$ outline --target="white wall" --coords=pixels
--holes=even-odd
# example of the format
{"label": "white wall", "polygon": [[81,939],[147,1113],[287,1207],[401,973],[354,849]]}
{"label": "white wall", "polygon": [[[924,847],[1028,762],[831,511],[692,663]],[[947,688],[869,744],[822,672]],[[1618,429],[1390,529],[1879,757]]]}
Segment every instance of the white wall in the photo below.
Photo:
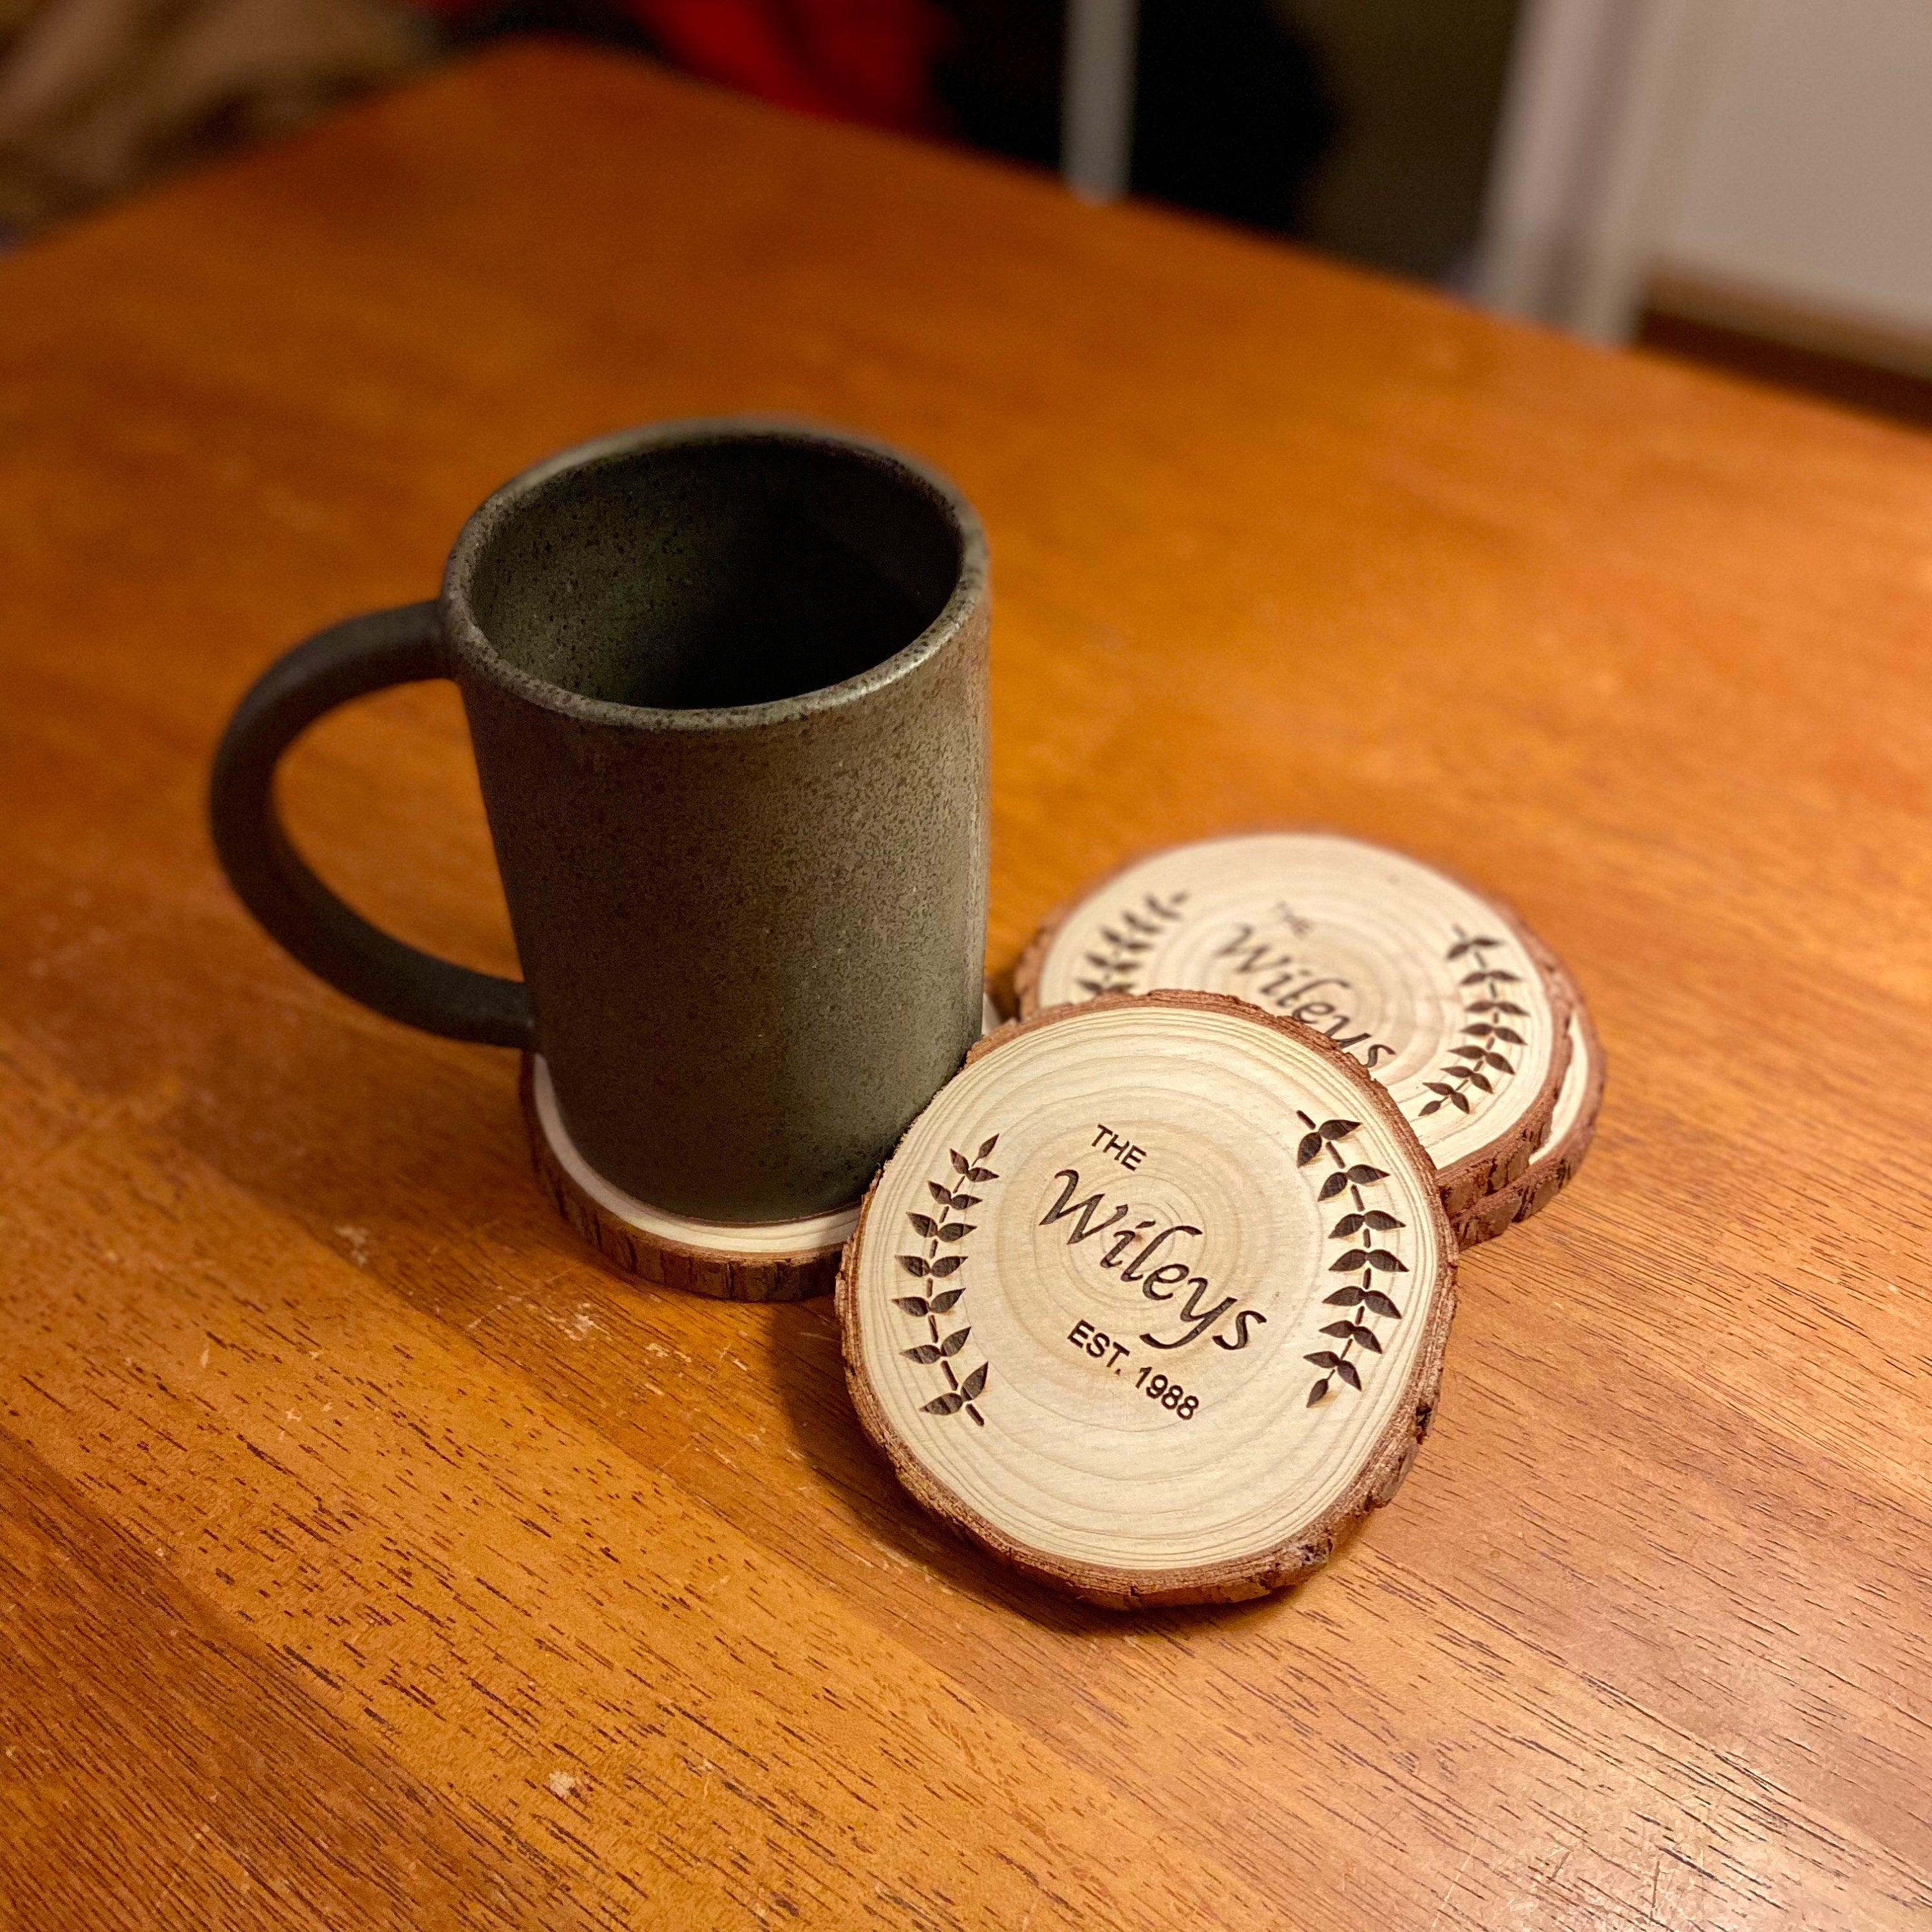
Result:
{"label": "white wall", "polygon": [[1721,311],[1730,296],[1735,316],[1711,312],[1708,317],[1829,338],[1834,321],[1899,337],[1901,350],[1919,338],[1932,355],[1932,0],[1736,0],[1726,13],[1687,153],[1675,207],[1659,244],[1660,292],[1669,307]]}

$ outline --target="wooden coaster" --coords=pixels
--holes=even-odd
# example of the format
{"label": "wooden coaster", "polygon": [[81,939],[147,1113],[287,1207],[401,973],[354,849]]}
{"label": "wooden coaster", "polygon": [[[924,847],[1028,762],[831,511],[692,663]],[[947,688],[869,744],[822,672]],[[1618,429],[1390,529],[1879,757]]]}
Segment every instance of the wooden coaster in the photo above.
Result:
{"label": "wooden coaster", "polygon": [[1568,986],[1546,951],[1507,909],[1412,858],[1354,839],[1322,832],[1277,832],[1240,836],[1173,848],[1128,866],[1048,922],[1023,956],[1015,977],[1022,1016],[1063,1002],[1168,986],[1222,992],[1296,1018],[1324,1033],[1369,1069],[1390,1093],[1433,1160],[1452,1222],[1522,1175],[1547,1131],[1568,1058]]}
{"label": "wooden coaster", "polygon": [[722,1299],[747,1301],[790,1300],[829,1292],[835,1283],[841,1248],[857,1222],[857,1204],[794,1221],[754,1224],[712,1223],[671,1214],[629,1196],[596,1173],[574,1146],[556,1108],[547,1068],[540,1056],[526,1054],[519,1089],[536,1172],[554,1205],[578,1233],[618,1268],[656,1284]]}
{"label": "wooden coaster", "polygon": [[1522,1174],[1460,1216],[1454,1225],[1459,1246],[1464,1248],[1500,1234],[1511,1226],[1538,1214],[1568,1185],[1588,1151],[1594,1136],[1604,1085],[1606,1061],[1585,1004],[1578,997],[1572,1006],[1569,1022],[1570,1054],[1547,1135]]}
{"label": "wooden coaster", "polygon": [[[857,1222],[859,1204],[799,1220],[760,1224],[712,1223],[674,1214],[636,1199],[596,1174],[574,1146],[558,1112],[547,1069],[540,1056],[524,1056],[519,1094],[536,1173],[553,1204],[579,1234],[616,1267],[656,1284],[722,1299],[747,1301],[790,1300],[832,1292],[843,1245]],[[1003,1022],[988,994],[982,1006],[982,1036]]]}
{"label": "wooden coaster", "polygon": [[838,1306],[848,1378],[861,1422],[916,1500],[1006,1562],[1072,1594],[1111,1606],[1240,1600],[1283,1586],[1325,1561],[1343,1528],[1393,1494],[1430,1423],[1453,1304],[1453,1243],[1430,1162],[1388,1094],[1346,1054],[1307,1028],[1226,997],[1186,992],[1101,998],[1010,1024],[983,1042],[908,1132],[868,1194],[840,1272]]}

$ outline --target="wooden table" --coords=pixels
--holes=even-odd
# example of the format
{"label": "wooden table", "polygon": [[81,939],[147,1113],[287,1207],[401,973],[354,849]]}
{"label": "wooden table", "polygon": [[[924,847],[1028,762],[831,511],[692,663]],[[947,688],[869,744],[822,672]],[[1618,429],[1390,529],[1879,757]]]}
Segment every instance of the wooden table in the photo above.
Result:
{"label": "wooden table", "polygon": [[[1927,1172],[1932,1001],[1932,443],[1875,424],[1495,322],[1426,295],[1152,211],[1083,209],[1044,178],[760,110],[614,57],[513,50],[84,224],[0,267],[0,1918],[21,1928],[703,1926],[1903,1928],[1932,1915],[1932,1339]],[[1557,1208],[1466,1260],[1439,1421],[1406,1490],[1324,1575],[1280,1600],[1121,1621],[1011,1581],[914,1512],[854,1423],[828,1306],[722,1306],[632,1286],[574,1243],[528,1175],[508,1055],[406,1034],[325,991],[250,926],[214,870],[200,817],[209,749],[239,689],[286,643],[343,613],[426,595],[467,508],[539,453],[636,420],[747,407],[812,412],[896,438],[950,471],[986,513],[996,556],[994,960],[1060,898],[1136,848],[1241,826],[1312,820],[1400,844],[1508,894],[1570,961],[1596,1005],[1612,1069],[1596,1154]],[[385,696],[321,728],[290,773],[290,814],[324,868],[376,917],[479,964],[512,964],[458,709],[440,686]]]}

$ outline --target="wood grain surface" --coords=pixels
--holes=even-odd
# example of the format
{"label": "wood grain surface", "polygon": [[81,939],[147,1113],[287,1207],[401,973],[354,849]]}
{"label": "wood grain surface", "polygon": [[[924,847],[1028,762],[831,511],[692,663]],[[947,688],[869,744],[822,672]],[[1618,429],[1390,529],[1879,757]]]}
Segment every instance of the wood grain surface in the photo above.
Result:
{"label": "wood grain surface", "polygon": [[[87,222],[0,266],[0,1922],[25,1928],[818,1926],[1394,1928],[1908,1928],[1932,1916],[1932,1310],[1924,1151],[1932,1126],[1932,446],[1907,433],[1490,321],[1435,298],[1150,210],[1082,208],[1044,178],[759,110],[613,56],[514,49]],[[1576,970],[1616,1070],[1589,1164],[1550,1211],[1467,1256],[1438,1417],[1412,1479],[1325,1572],[1265,1604],[1119,1619],[1010,1578],[918,1514],[862,1437],[845,1397],[830,1304],[732,1306],[639,1286],[608,1270],[562,1223],[528,1173],[510,1055],[406,1034],[316,985],[251,927],[218,878],[200,819],[206,764],[229,705],[272,654],[338,616],[428,594],[463,514],[532,458],[627,422],[735,407],[801,411],[893,437],[949,470],[985,514],[995,555],[994,958],[1008,963],[1044,913],[1135,850],[1264,823],[1325,823],[1406,848],[1509,897]],[[500,970],[512,965],[458,709],[434,686],[385,695],[324,723],[288,773],[290,818],[330,878],[405,936]]]}

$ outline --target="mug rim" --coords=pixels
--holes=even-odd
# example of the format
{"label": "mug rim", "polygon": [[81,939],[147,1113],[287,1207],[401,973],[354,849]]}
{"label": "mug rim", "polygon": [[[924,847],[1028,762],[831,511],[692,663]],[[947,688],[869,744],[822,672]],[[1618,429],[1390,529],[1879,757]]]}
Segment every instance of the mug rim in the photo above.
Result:
{"label": "mug rim", "polygon": [[[451,650],[464,666],[526,701],[585,723],[707,732],[787,724],[829,712],[901,681],[941,652],[960,634],[986,596],[989,557],[983,526],[970,504],[945,476],[882,440],[806,419],[775,415],[740,414],[671,419],[610,434],[570,446],[528,466],[500,485],[466,518],[446,561],[440,598],[445,634]],[[490,541],[555,478],[608,460],[658,448],[758,442],[833,449],[869,458],[936,501],[955,527],[960,558],[952,589],[933,620],[899,650],[848,679],[791,696],[734,706],[680,708],[640,705],[589,697],[536,675],[510,661],[492,644],[476,619],[471,596],[477,566]]]}

